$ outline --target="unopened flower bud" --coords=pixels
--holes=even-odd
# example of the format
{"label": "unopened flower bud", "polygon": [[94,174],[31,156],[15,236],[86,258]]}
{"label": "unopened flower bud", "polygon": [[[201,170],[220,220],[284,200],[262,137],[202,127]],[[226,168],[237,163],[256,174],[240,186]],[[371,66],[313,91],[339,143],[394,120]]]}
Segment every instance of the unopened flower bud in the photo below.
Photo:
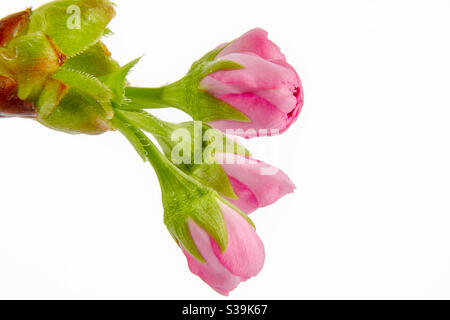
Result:
{"label": "unopened flower bud", "polygon": [[175,83],[159,88],[127,88],[127,95],[132,101],[131,106],[143,109],[150,108],[174,107],[184,111],[192,116],[194,120],[203,121],[214,127],[223,131],[234,130],[234,134],[247,138],[261,136],[281,134],[289,128],[292,123],[296,121],[303,106],[303,88],[299,76],[293,67],[288,64],[285,57],[277,46],[267,38],[267,32],[261,29],[254,29],[234,41],[221,46],[210,52],[195,63],[185,77]]}
{"label": "unopened flower bud", "polygon": [[114,125],[126,136],[140,154],[152,164],[157,174],[161,187],[164,210],[164,221],[170,233],[187,257],[190,269],[218,292],[225,295],[237,287],[239,283],[257,275],[263,267],[264,261],[264,246],[256,233],[252,222],[245,214],[221,197],[213,190],[201,184],[197,181],[184,173],[167,159],[145,135],[121,112],[117,112],[113,120]]}

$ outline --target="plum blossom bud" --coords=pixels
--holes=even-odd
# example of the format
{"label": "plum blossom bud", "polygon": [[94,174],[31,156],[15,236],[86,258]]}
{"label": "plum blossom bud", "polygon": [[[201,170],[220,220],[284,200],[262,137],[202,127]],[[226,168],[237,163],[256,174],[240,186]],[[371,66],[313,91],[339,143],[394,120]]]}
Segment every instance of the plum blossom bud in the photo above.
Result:
{"label": "plum blossom bud", "polygon": [[[290,178],[281,170],[265,163],[251,158],[240,155],[233,155],[230,157],[226,154],[216,154],[217,161],[227,175],[237,199],[229,198],[229,201],[235,205],[245,213],[249,214],[260,208],[268,206],[274,203],[284,196],[293,192],[296,188]],[[227,161],[227,158],[231,158],[233,161]]]}
{"label": "plum blossom bud", "polygon": [[219,52],[214,61],[232,61],[242,66],[243,68],[231,70],[220,70],[205,77],[200,84],[200,88],[237,109],[249,118],[250,122],[244,123],[227,119],[209,122],[211,126],[224,131],[231,129],[249,131],[241,135],[247,138],[258,136],[260,130],[282,133],[288,129],[292,123],[296,121],[302,108],[304,99],[302,84],[296,72],[287,62],[285,57],[277,46],[267,38],[267,32],[261,29],[255,29],[248,32],[241,37],[227,45]]}
{"label": "plum blossom bud", "polygon": [[187,75],[175,83],[159,88],[127,88],[126,93],[131,102],[129,108],[141,109],[175,107],[187,113],[195,120],[206,122],[211,126],[225,132],[232,129],[236,135],[248,138],[279,134],[285,132],[297,119],[303,106],[304,97],[302,83],[295,69],[287,63],[286,59],[277,46],[267,38],[267,32],[261,29],[253,29],[236,40],[221,46],[210,52],[193,64]]}
{"label": "plum blossom bud", "polygon": [[191,219],[188,220],[189,229],[193,239],[204,259],[205,263],[200,262],[183,249],[187,259],[190,270],[204,281],[220,294],[227,295],[233,290],[242,282],[257,275],[261,270],[264,264],[265,256],[264,246],[254,229],[243,217],[230,207],[223,203],[219,203],[225,219],[228,232],[228,247],[223,253],[213,239],[209,236],[207,232]]}
{"label": "plum blossom bud", "polygon": [[[158,177],[161,187],[165,224],[173,238],[186,255],[191,271],[202,279],[218,292],[225,295],[237,287],[239,283],[257,275],[263,267],[264,261],[264,246],[255,231],[252,221],[242,212],[220,196],[212,189],[203,185],[183,172],[158,150],[151,140],[134,125],[140,122],[133,114],[118,111],[113,121],[116,128],[124,134],[140,154],[152,164]],[[152,130],[163,132],[163,128],[159,127]],[[152,126],[156,127],[156,123],[151,123],[144,127]]]}

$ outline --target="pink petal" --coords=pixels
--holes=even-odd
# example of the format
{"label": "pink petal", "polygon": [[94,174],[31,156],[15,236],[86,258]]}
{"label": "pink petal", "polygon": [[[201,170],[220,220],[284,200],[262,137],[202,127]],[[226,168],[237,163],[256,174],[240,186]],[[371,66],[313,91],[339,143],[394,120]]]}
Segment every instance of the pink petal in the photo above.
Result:
{"label": "pink petal", "polygon": [[239,214],[231,208],[219,201],[226,223],[228,232],[228,243],[226,251],[222,254],[218,245],[211,239],[211,243],[215,254],[219,261],[234,275],[247,279],[257,275],[261,270],[264,264],[265,256],[264,245],[256,233],[255,229]]}
{"label": "pink petal", "polygon": [[[224,155],[217,155],[217,159],[228,176],[234,180],[239,182],[251,191],[256,198],[259,207],[264,207],[272,204],[284,196],[293,192],[296,188],[295,186],[288,176],[282,171],[261,161],[257,161],[253,159],[244,157],[240,155],[234,155],[234,163],[227,163],[223,161]],[[239,203],[235,205],[239,207]]]}
{"label": "pink petal", "polygon": [[247,279],[241,277],[233,274],[225,267],[222,264],[215,254],[211,244],[213,240],[210,238],[209,234],[205,231],[193,221],[189,218],[188,225],[194,241],[203,257],[207,264],[205,264],[192,257],[184,248],[183,251],[187,259],[190,271],[198,276],[220,294],[227,295],[238,286],[240,282],[247,280]]}
{"label": "pink petal", "polygon": [[[214,121],[208,123],[214,128],[225,132],[229,129],[236,130],[243,132],[235,132],[232,134],[241,136],[245,138],[251,138],[268,134],[259,130],[265,130],[272,131],[272,135],[283,133],[296,118],[292,117],[291,114],[284,114],[275,106],[271,104],[266,100],[252,93],[242,93],[240,94],[229,94],[217,97],[221,100],[231,105],[244,114],[252,121],[248,122],[243,122],[224,120]],[[295,114],[299,115],[296,110]]]}
{"label": "pink petal", "polygon": [[208,92],[217,98],[226,102],[246,115],[252,121],[248,123],[221,120],[209,123],[214,127],[223,131],[229,129],[254,130],[249,133],[238,133],[238,135],[248,138],[267,135],[267,132],[254,132],[261,130],[275,131],[269,135],[282,134],[297,120],[303,106],[304,96],[301,80],[293,67],[289,65],[278,47],[267,39],[267,32],[261,29],[253,29],[230,44],[217,56],[215,60],[231,60],[243,65],[243,69],[217,71],[201,80],[200,88]]}
{"label": "pink petal", "polygon": [[245,68],[242,69],[219,71],[207,77],[201,81],[200,88],[206,90],[211,94],[217,97],[224,94],[235,93],[242,93],[251,92],[265,99],[274,105],[284,113],[290,113],[297,105],[297,97],[292,93],[300,87],[299,77],[294,69],[288,66],[270,62],[257,56],[246,54],[231,54],[221,58],[225,60],[230,60],[238,63]]}
{"label": "pink petal", "polygon": [[268,40],[268,33],[264,29],[256,28],[246,33],[239,38],[234,41],[217,56],[220,57],[227,55],[231,53],[237,53],[248,52],[253,53],[265,59],[270,60],[279,60],[286,61],[285,57],[280,50],[272,41]]}
{"label": "pink petal", "polygon": [[253,212],[259,208],[258,200],[252,190],[251,190],[244,184],[238,180],[231,176],[229,176],[230,183],[234,191],[239,198],[240,199],[227,199],[245,213],[249,214]]}

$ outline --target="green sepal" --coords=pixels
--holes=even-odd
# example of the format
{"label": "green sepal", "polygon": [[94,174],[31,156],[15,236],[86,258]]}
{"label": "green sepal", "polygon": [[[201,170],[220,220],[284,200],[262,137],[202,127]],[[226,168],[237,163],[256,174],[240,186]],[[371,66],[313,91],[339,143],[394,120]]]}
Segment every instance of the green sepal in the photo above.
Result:
{"label": "green sepal", "polygon": [[221,71],[244,69],[245,67],[238,63],[230,60],[219,60],[219,61],[204,65],[203,68],[201,75],[201,79],[216,72]]}
{"label": "green sepal", "polygon": [[[215,57],[227,46],[223,46],[212,51],[198,61],[194,63],[187,75],[183,79],[171,86],[167,87],[167,100],[192,116],[194,120],[209,122],[221,120],[230,120],[244,122],[250,122],[250,119],[244,114],[232,106],[221,100],[216,98],[200,87],[200,83],[206,76],[222,70],[227,71],[245,68],[238,63],[228,60],[224,60],[214,61]],[[175,97],[170,101],[170,96]]]}
{"label": "green sepal", "polygon": [[220,52],[221,52],[232,42],[225,44],[214,49],[205,54],[202,58],[195,62],[194,63],[191,69],[191,70],[195,68],[196,66],[205,62],[210,62],[214,60]]}
{"label": "green sepal", "polygon": [[[97,42],[104,34],[106,27],[116,14],[112,3],[108,0],[59,0],[50,2],[33,11],[30,17],[29,29],[29,33],[42,32],[51,37],[51,38],[64,53],[70,57],[84,51]],[[69,19],[73,19],[73,25],[69,25],[72,21]],[[74,11],[69,11],[71,7]]]}
{"label": "green sepal", "polygon": [[[230,138],[218,130],[212,128],[206,124],[202,123],[201,131],[196,134],[201,134],[202,140],[202,162],[196,164],[194,160],[191,164],[180,164],[179,167],[185,172],[196,179],[204,185],[213,189],[222,195],[232,199],[238,199],[232,187],[229,179],[223,168],[215,161],[215,155],[219,153],[231,153],[246,156],[252,155],[247,149],[236,141]],[[176,125],[171,123],[172,132],[179,129],[185,129],[190,133],[191,139],[190,138],[191,145],[183,147],[183,150],[190,149],[192,153],[191,158],[195,160],[195,122],[187,122]],[[169,138],[163,140],[172,149],[179,143],[173,140]],[[171,153],[167,155],[171,157]]]}
{"label": "green sepal", "polygon": [[162,186],[163,192],[163,202],[165,210],[164,222],[171,233],[190,254],[202,262],[204,261],[193,240],[187,224],[189,217],[209,234],[218,245],[223,253],[226,249],[228,241],[228,233],[224,217],[218,202],[218,195],[210,189],[201,186],[193,180],[191,178],[189,183],[178,183],[172,185],[179,190],[173,191]]}
{"label": "green sepal", "polygon": [[112,91],[114,93],[113,102],[119,104],[124,104],[128,101],[125,95],[125,91],[124,89],[126,84],[126,78],[129,73],[134,66],[139,62],[141,58],[137,58],[126,65],[115,71],[99,78],[99,80],[108,86]]}
{"label": "green sepal", "polygon": [[239,198],[234,191],[227,175],[221,166],[216,163],[211,164],[193,165],[189,171],[190,175],[200,182],[204,185],[212,188],[220,194],[229,198],[234,199],[239,199]]}
{"label": "green sepal", "polygon": [[[188,93],[186,93],[190,99],[188,103],[185,105],[180,106],[180,108],[190,114],[194,120],[199,121],[209,122],[221,120],[228,120],[246,122],[250,122],[250,119],[244,114],[235,108],[221,100],[216,98],[205,91],[198,90],[195,96]],[[185,88],[186,92],[193,89]],[[188,105],[191,107],[183,108]]]}
{"label": "green sepal", "polygon": [[217,244],[223,253],[226,249],[228,244],[228,232],[224,216],[218,202],[219,196],[212,189],[204,188],[208,192],[204,199],[197,201],[194,212],[190,214],[194,221],[208,233]]}
{"label": "green sepal", "polygon": [[212,157],[217,153],[227,153],[232,154],[241,155],[245,157],[251,157],[252,153],[245,147],[236,140],[216,129],[210,128],[212,127],[207,126],[208,130],[205,132],[209,133],[204,135],[204,141],[207,141],[206,148],[211,147],[212,144],[216,142],[215,139],[222,140],[220,144],[224,146],[223,150],[218,150],[214,149],[210,151]]}
{"label": "green sepal", "polygon": [[164,222],[169,232],[172,236],[179,246],[183,247],[186,251],[196,259],[202,263],[206,263],[206,262],[197,247],[193,239],[189,229],[187,220],[174,220],[172,221],[164,219],[166,220]]}

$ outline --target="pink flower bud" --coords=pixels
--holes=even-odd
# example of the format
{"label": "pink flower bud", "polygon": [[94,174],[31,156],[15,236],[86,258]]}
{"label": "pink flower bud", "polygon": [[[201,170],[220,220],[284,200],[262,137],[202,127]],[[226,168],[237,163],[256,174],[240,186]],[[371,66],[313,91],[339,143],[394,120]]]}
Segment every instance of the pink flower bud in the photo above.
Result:
{"label": "pink flower bud", "polygon": [[233,290],[242,282],[257,275],[261,270],[264,264],[265,256],[264,246],[252,225],[238,213],[230,207],[219,201],[220,207],[224,216],[228,233],[228,246],[223,254],[219,247],[209,234],[190,218],[188,220],[188,225],[193,239],[198,249],[205,261],[205,264],[191,256],[184,248],[183,251],[187,258],[189,267],[191,271],[198,276],[220,294],[227,295]]}
{"label": "pink flower bud", "polygon": [[232,106],[247,116],[251,122],[244,122],[225,120],[214,121],[209,124],[222,131],[229,129],[249,131],[245,133],[236,133],[247,138],[260,136],[259,130],[267,130],[281,134],[289,128],[292,123],[296,121],[303,105],[304,95],[301,81],[295,70],[286,61],[285,57],[277,46],[267,38],[267,32],[261,29],[255,29],[250,31],[224,48],[216,57],[216,61],[226,60],[235,62],[242,66],[242,69],[222,70],[206,76],[200,83],[200,88],[207,91],[214,96]]}
{"label": "pink flower bud", "polygon": [[287,175],[281,170],[265,163],[261,161],[239,155],[231,154],[217,154],[216,160],[221,166],[229,178],[233,190],[239,199],[227,199],[245,213],[249,214],[260,208],[268,206],[274,203],[287,194],[293,193],[296,187]]}

